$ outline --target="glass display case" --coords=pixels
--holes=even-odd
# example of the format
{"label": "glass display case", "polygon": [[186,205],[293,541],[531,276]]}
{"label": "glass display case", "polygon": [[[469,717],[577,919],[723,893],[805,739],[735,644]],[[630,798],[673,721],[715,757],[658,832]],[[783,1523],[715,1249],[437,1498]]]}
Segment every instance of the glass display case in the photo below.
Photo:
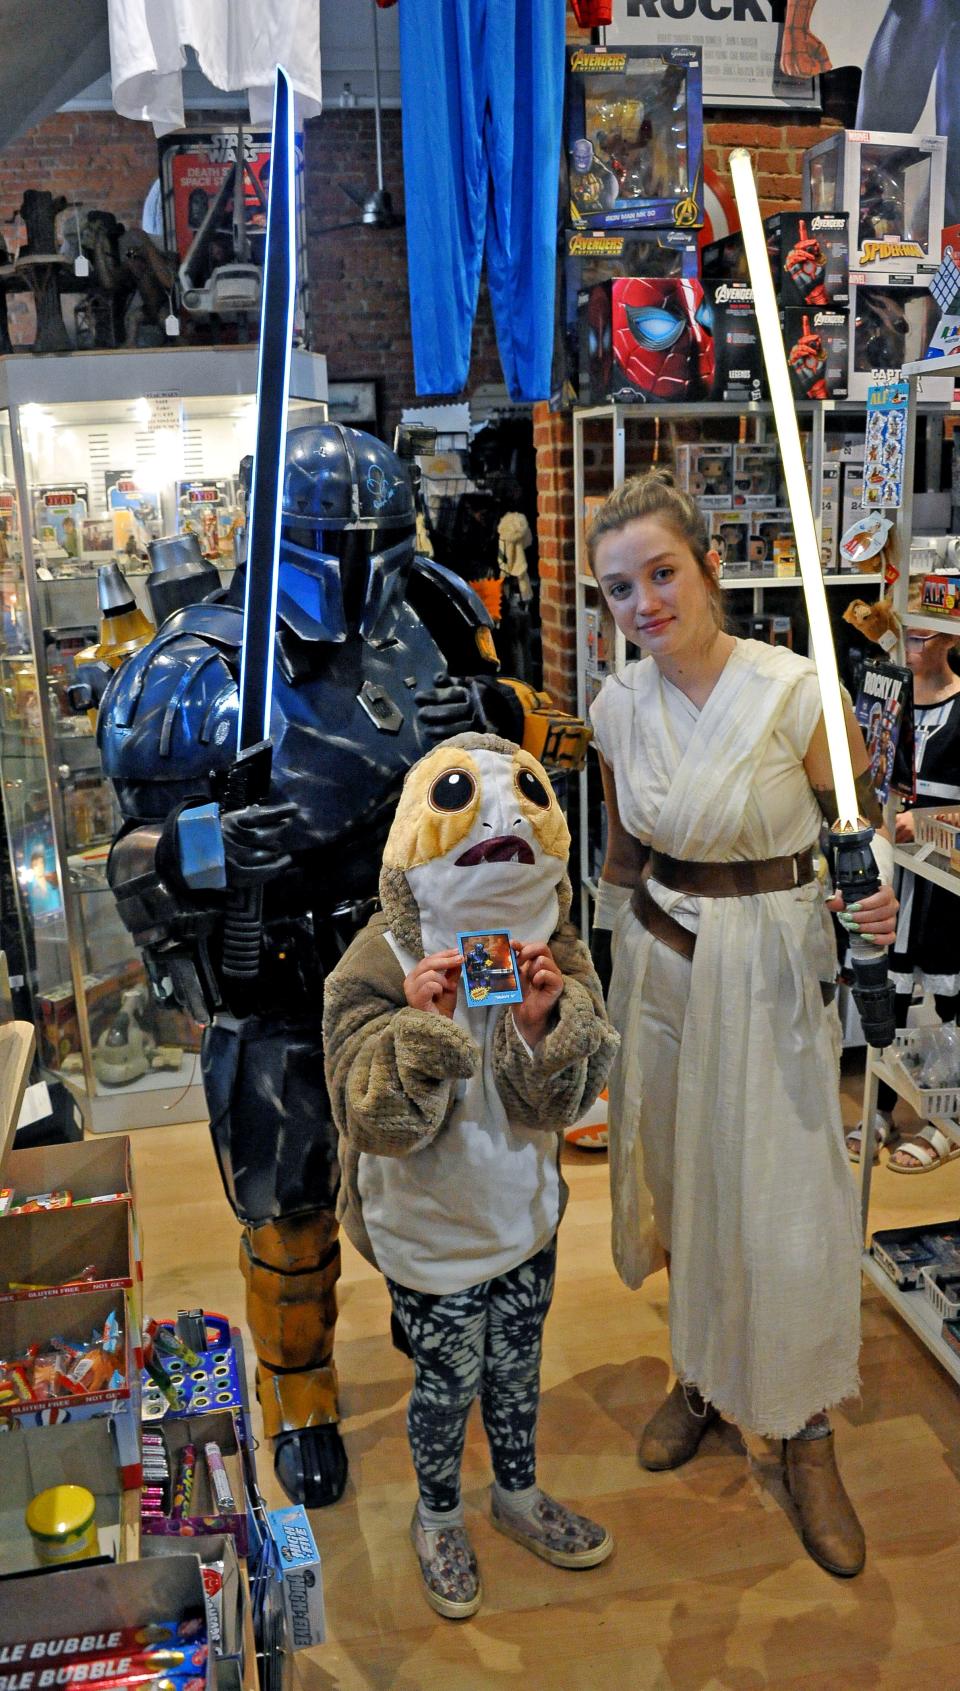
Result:
{"label": "glass display case", "polygon": [[[225,583],[234,567],[239,516],[236,478],[241,459],[255,448],[257,348],[191,348],[0,358],[0,774],[25,988],[37,1033],[38,1060],[45,1076],[65,1081],[78,1098],[88,1130],[105,1132],[203,1117],[205,1109],[199,1078],[199,1027],[183,1015],[153,1002],[141,961],[118,917],[105,872],[108,850],[120,819],[110,785],[102,776],[93,721],[72,712],[68,696],[77,653],[98,639],[97,570],[118,560],[143,613],[152,615],[145,591],[150,538],[191,529]],[[292,361],[290,424],[326,418],[326,366],[323,357],[298,351]]]}

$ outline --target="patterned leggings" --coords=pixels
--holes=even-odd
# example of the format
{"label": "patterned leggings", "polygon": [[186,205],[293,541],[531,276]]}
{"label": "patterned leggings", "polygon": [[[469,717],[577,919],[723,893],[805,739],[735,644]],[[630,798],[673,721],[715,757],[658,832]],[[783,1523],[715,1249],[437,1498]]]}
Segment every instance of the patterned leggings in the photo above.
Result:
{"label": "patterned leggings", "polygon": [[421,1496],[428,1508],[446,1511],[458,1506],[460,1491],[460,1469],[469,1411],[479,1389],[482,1416],[496,1480],[506,1490],[519,1491],[535,1484],[535,1444],[543,1325],[552,1299],[555,1273],[556,1238],[531,1258],[503,1275],[448,1296],[419,1293],[387,1280],[395,1314],[407,1336],[414,1359],[415,1379],[408,1406],[408,1434]]}

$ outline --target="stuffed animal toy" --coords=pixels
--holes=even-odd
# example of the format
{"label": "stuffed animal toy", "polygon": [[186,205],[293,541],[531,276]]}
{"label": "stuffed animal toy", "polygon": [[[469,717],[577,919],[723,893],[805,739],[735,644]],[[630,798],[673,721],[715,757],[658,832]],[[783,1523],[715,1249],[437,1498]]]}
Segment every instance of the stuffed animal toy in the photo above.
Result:
{"label": "stuffed animal toy", "polygon": [[868,639],[881,646],[884,651],[889,653],[894,649],[900,636],[901,626],[899,617],[888,599],[882,598],[873,603],[858,599],[851,602],[843,612],[843,618]]}

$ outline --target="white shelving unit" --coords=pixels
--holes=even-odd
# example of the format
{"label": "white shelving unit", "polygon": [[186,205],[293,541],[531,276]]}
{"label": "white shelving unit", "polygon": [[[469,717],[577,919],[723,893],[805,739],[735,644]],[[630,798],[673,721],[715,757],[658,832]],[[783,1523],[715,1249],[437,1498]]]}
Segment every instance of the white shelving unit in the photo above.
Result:
{"label": "white shelving unit", "polygon": [[[627,475],[627,426],[630,421],[656,416],[663,420],[697,419],[705,423],[747,417],[757,418],[758,439],[762,439],[766,419],[772,417],[772,408],[768,402],[750,402],[742,406],[724,403],[706,402],[645,408],[610,404],[573,410],[573,455],[575,522],[575,584],[577,692],[577,711],[583,717],[587,712],[587,611],[601,606],[599,590],[587,564],[585,549],[584,499],[586,495],[585,428],[603,422],[609,427],[612,458],[610,486],[619,487]],[[588,817],[588,773],[586,767],[579,773],[579,838],[581,874],[581,928],[586,936],[589,932],[592,899],[596,896],[596,883],[591,874]],[[862,416],[863,406],[827,401],[800,407],[811,419],[811,482],[819,487],[824,462],[826,414],[840,411]],[[803,587],[799,573],[788,576],[742,576],[721,578],[721,589],[731,592],[753,591],[753,615],[763,612],[765,595]],[[879,588],[883,585],[881,574],[829,573],[824,578],[827,585]],[[626,663],[626,642],[620,630],[613,630],[613,671],[620,674]]]}
{"label": "white shelving unit", "polygon": [[[863,1272],[954,1380],[960,1385],[960,1357],[941,1336],[942,1321],[921,1289],[903,1292],[887,1275],[865,1245],[862,1262]],[[919,361],[902,366],[909,388],[903,483],[904,498],[897,522],[901,556],[908,558],[912,526],[912,501],[916,440],[918,377],[931,371],[930,361]],[[960,897],[960,878],[932,860],[932,847],[925,844],[894,847],[894,862]],[[868,1046],[861,1121],[865,1124],[874,1121],[879,1080],[885,1080],[901,1096],[907,1095],[898,1074],[874,1049]],[[949,620],[907,613],[908,574],[905,569],[893,588],[893,601],[905,627],[930,632],[950,632]],[[873,1164],[863,1136],[860,1166],[860,1197],[863,1234],[866,1242]],[[937,1116],[933,1123],[951,1139],[960,1145],[960,1122]],[[960,377],[960,353],[936,361],[935,373],[944,375],[954,372]],[[901,648],[897,661],[904,661]]]}

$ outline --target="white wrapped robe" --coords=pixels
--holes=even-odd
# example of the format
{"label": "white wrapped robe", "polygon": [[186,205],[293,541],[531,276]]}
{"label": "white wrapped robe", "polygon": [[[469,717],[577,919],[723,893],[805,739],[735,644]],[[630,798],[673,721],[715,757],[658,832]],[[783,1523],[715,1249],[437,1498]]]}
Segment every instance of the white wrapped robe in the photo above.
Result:
{"label": "white wrapped robe", "polygon": [[[824,1009],[819,982],[835,976],[836,954],[819,884],[748,897],[696,899],[649,881],[652,896],[698,934],[694,962],[650,970],[656,994],[673,991],[672,1005],[644,1003],[644,977],[663,952],[626,906],[615,924],[610,1014],[624,1041],[609,1089],[614,1256],[625,1283],[638,1287],[655,1261],[654,1195],[661,1242],[671,1251],[670,1322],[674,1367],[726,1416],[762,1435],[787,1438],[812,1415],[854,1393],[858,1388],[860,1236],[855,1196],[843,1144],[838,1088],[839,1027],[834,1009]],[[608,678],[592,710],[599,749],[613,771],[622,823],[638,840],[672,857],[700,861],[753,860],[794,853],[814,843],[821,818],[801,762],[821,712],[813,664],[783,649],[739,640],[702,712],[660,675],[651,657],[629,666],[622,680]],[[657,1029],[672,1017],[677,1033],[671,1053]],[[643,1110],[645,1072],[658,1109]],[[644,1176],[645,1139],[653,1194]]]}

